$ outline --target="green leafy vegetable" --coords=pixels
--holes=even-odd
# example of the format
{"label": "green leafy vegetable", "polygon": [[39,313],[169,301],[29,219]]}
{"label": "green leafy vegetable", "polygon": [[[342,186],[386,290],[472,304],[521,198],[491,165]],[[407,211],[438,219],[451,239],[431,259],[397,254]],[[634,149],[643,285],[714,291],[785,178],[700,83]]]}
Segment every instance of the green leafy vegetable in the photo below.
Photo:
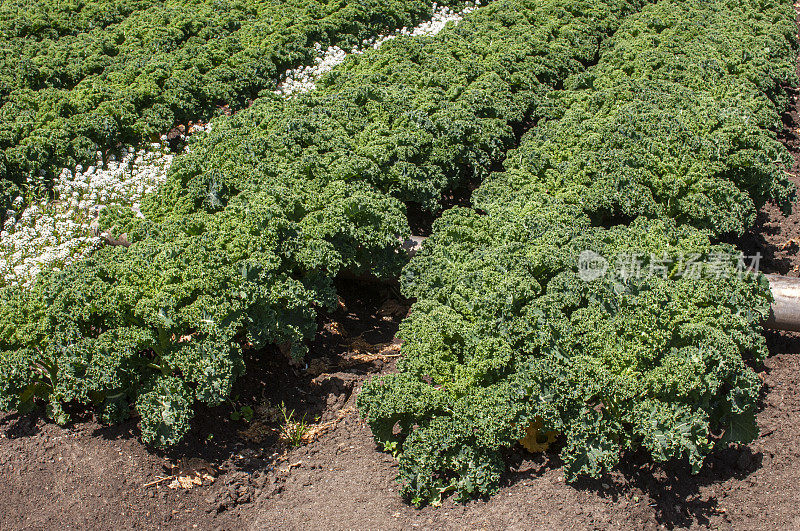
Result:
{"label": "green leafy vegetable", "polygon": [[[371,380],[357,400],[379,443],[400,456],[401,493],[416,504],[437,501],[442,492],[455,489],[460,499],[495,492],[503,465],[501,451],[522,437],[524,427],[541,417],[546,429],[562,433],[567,441],[561,453],[569,480],[583,474],[595,476],[615,465],[622,450],[643,447],[658,461],[686,456],[697,470],[716,440],[748,442],[757,434],[754,413],[761,382],[745,361],[763,359],[767,352],[759,327],[769,310],[770,294],[764,278],[742,272],[733,247],[709,245],[707,233],[665,221],[637,219],[628,226],[595,229],[578,209],[541,194],[520,208],[485,217],[464,209],[449,210],[436,224],[434,233],[403,273],[403,292],[417,300],[401,329],[404,356],[398,364],[399,373]],[[590,281],[582,279],[577,260],[588,249],[609,261],[607,274]],[[695,277],[689,265],[695,255],[712,264]],[[626,258],[636,253],[641,275],[625,269]],[[674,258],[665,264],[659,260],[665,256]]]}
{"label": "green leafy vegetable", "polygon": [[765,277],[753,272],[731,245],[711,245],[711,237],[747,230],[758,208],[772,198],[788,208],[795,192],[783,173],[787,154],[775,138],[784,99],[783,85],[796,82],[795,12],[787,1],[661,1],[629,16],[601,50],[597,66],[575,75],[538,107],[538,123],[504,162],[504,171],[492,173],[473,195],[475,209],[453,208],[435,223],[433,234],[402,273],[403,293],[417,300],[401,329],[403,357],[396,373],[367,382],[357,401],[379,444],[398,457],[401,493],[414,504],[439,503],[443,493],[454,491],[459,499],[496,492],[503,467],[502,451],[515,443],[533,421],[562,434],[562,455],[568,480],[583,475],[597,476],[617,464],[622,450],[644,449],[658,462],[685,457],[696,472],[716,444],[747,443],[757,435],[755,414],[761,382],[750,366],[767,355],[760,324],[767,318],[771,298]]}
{"label": "green leafy vegetable", "polygon": [[794,63],[797,56],[795,10],[789,2],[681,2],[664,0],[628,20],[610,41],[597,66],[591,72],[574,76],[566,85],[571,88],[553,95],[551,119],[542,121],[523,138],[520,148],[508,156],[505,173],[495,173],[475,196],[477,207],[491,211],[494,201],[522,200],[542,185],[549,193],[581,206],[599,224],[627,221],[637,216],[663,217],[710,230],[715,236],[727,233],[741,234],[754,223],[757,210],[771,199],[787,210],[795,199],[795,188],[785,175],[793,160],[776,136],[787,101],[783,87],[797,85]]}

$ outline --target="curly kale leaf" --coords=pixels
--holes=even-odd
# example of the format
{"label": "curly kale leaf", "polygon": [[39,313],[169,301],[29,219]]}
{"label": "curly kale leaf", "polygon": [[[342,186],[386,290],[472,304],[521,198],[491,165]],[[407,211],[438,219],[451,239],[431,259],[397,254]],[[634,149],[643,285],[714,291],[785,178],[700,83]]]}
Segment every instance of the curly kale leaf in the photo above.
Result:
{"label": "curly kale leaf", "polygon": [[175,444],[180,441],[189,429],[189,422],[193,415],[192,406],[192,394],[181,380],[177,378],[160,376],[143,386],[137,400],[137,410],[143,418],[140,424],[143,441],[158,448],[164,448]]}

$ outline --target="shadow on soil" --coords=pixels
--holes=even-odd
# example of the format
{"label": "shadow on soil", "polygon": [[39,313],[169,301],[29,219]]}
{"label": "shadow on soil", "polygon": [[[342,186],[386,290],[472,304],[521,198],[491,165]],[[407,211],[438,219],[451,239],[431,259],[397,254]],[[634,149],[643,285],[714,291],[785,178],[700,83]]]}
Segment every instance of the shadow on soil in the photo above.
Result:
{"label": "shadow on soil", "polygon": [[[695,524],[710,526],[710,517],[723,511],[715,498],[703,498],[700,492],[702,487],[735,478],[741,480],[762,466],[762,455],[742,446],[717,450],[708,456],[699,474],[692,474],[688,462],[684,460],[672,460],[665,463],[655,463],[644,453],[624,454],[616,470],[597,479],[583,478],[573,483],[574,488],[589,491],[601,498],[609,498],[615,503],[621,500],[638,498],[653,508],[657,522],[671,529],[677,527],[689,527]],[[548,470],[561,469],[563,463],[555,452],[531,456],[520,449],[508,455],[509,470],[504,477],[503,485],[507,486],[538,477]]]}
{"label": "shadow on soil", "polygon": [[3,430],[5,437],[12,439],[35,436],[40,430],[38,426],[38,422],[40,418],[40,413],[36,411],[28,414],[11,413],[4,415],[0,415],[0,428],[4,428]]}
{"label": "shadow on soil", "polygon": [[[309,348],[309,354],[303,363],[292,362],[275,348],[249,354],[246,358],[246,374],[236,382],[230,402],[216,407],[197,405],[191,430],[180,444],[166,451],[152,450],[156,454],[174,463],[199,459],[215,469],[251,473],[270,468],[278,457],[290,446],[281,437],[281,426],[286,424],[286,414],[295,423],[303,422],[310,425],[329,421],[346,402],[364,376],[383,369],[382,359],[373,359],[368,353],[378,347],[391,344],[401,320],[408,311],[408,302],[398,297],[394,287],[370,281],[350,279],[336,282],[340,300],[337,310],[320,316],[317,336]],[[139,438],[138,418],[108,427],[94,424],[93,435],[113,440]],[[22,436],[34,434],[39,417],[15,415],[13,430]],[[232,419],[249,407],[253,417],[248,421]],[[90,422],[91,416],[80,420]]]}

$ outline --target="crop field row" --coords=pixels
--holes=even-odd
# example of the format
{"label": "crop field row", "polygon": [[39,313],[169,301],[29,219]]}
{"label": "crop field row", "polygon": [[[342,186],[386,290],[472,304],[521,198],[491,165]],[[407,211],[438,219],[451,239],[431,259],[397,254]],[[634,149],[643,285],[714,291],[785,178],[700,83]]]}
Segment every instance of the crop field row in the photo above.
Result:
{"label": "crop field row", "polygon": [[64,403],[97,404],[105,421],[122,421],[133,404],[141,418],[143,439],[159,446],[175,443],[186,433],[196,400],[218,405],[229,396],[234,381],[243,372],[242,350],[276,344],[296,359],[305,355],[305,341],[315,333],[317,309],[335,305],[334,277],[341,271],[387,278],[397,275],[405,260],[397,238],[409,233],[403,200],[418,200],[432,209],[443,189],[499,159],[515,140],[513,124],[522,122],[560,81],[593,60],[601,39],[639,2],[585,3],[585,14],[573,15],[563,2],[523,2],[507,0],[482,8],[460,24],[426,40],[410,39],[390,41],[365,60],[357,57],[323,79],[317,90],[288,101],[269,93],[216,128],[175,161],[165,183],[142,203],[140,219],[129,209],[106,208],[101,213],[100,224],[117,234],[126,234],[131,246],[106,246],[59,272],[43,272],[31,290],[9,290],[1,319],[8,333],[0,381],[4,407],[24,407],[37,397],[47,399],[55,418],[65,422]]}
{"label": "crop field row", "polygon": [[[212,123],[190,122],[182,124],[160,137],[158,142],[140,147],[120,146],[108,152],[97,152],[94,164],[63,169],[49,186],[53,189],[43,197],[36,197],[35,181],[26,194],[16,196],[11,202],[12,208],[0,213],[0,219],[5,219],[0,234],[0,285],[29,285],[42,270],[60,269],[90,252],[102,243],[97,219],[101,210],[108,207],[130,209],[139,217],[142,199],[164,182],[174,156],[181,154],[180,145],[195,141],[212,127]],[[456,23],[479,6],[467,3],[452,7],[433,5],[433,17],[412,28],[404,27],[366,39],[348,51],[334,45],[325,48],[319,43],[314,43],[315,63],[291,68],[280,76],[280,81],[274,93],[283,97],[289,97],[315,89],[317,80],[353,54],[362,54],[398,37],[418,37],[436,34],[448,24]]]}
{"label": "crop field row", "polygon": [[[770,291],[762,277],[737,273],[738,255],[731,246],[711,245],[711,236],[745,230],[767,198],[788,205],[795,191],[776,162],[788,160],[775,135],[785,103],[779,87],[795,82],[795,11],[786,2],[661,1],[627,17],[602,51],[599,63],[588,72],[573,75],[552,98],[552,114],[539,122],[505,160],[505,171],[493,173],[473,195],[474,209],[451,209],[436,222],[433,235],[403,272],[404,294],[418,300],[401,328],[404,355],[397,373],[371,381],[358,399],[383,447],[399,454],[402,492],[415,503],[436,502],[449,490],[465,496],[495,492],[504,467],[500,451],[523,437],[525,427],[534,424],[567,437],[561,454],[567,476],[598,475],[615,465],[622,449],[646,449],[657,462],[684,456],[698,471],[706,454],[718,444],[750,442],[756,435],[755,414],[761,383],[747,360],[761,361],[767,353],[761,327],[769,312]],[[586,251],[613,261],[606,275],[587,280],[575,264]],[[716,266],[697,275],[683,274],[692,255]]]}

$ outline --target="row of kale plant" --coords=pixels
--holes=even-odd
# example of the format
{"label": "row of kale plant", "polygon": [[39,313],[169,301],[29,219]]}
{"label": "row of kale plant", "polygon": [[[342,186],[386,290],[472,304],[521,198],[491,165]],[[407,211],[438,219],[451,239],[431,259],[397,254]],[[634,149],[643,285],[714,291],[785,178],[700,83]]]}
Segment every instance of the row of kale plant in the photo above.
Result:
{"label": "row of kale plant", "polygon": [[710,451],[721,444],[751,442],[758,433],[755,415],[761,383],[751,366],[767,355],[761,328],[771,299],[765,278],[742,264],[734,247],[711,243],[724,233],[740,234],[753,223],[757,209],[770,199],[788,210],[795,194],[784,173],[790,158],[776,138],[787,101],[784,86],[794,86],[797,54],[795,11],[787,0],[662,0],[629,17],[603,47],[596,67],[569,77],[562,90],[549,94],[549,111],[505,159],[505,171],[493,173],[473,195],[473,208],[453,208],[435,223],[433,235],[402,272],[403,293],[417,300],[401,327],[402,353],[397,373],[372,379],[357,399],[378,443],[398,457],[401,493],[414,504],[439,503],[444,493],[455,492],[459,499],[495,493],[504,469],[503,452],[535,426],[544,440],[553,432],[560,435],[560,454],[568,480],[602,474],[616,465],[623,450],[644,450],[657,462],[684,457],[697,472]]}

